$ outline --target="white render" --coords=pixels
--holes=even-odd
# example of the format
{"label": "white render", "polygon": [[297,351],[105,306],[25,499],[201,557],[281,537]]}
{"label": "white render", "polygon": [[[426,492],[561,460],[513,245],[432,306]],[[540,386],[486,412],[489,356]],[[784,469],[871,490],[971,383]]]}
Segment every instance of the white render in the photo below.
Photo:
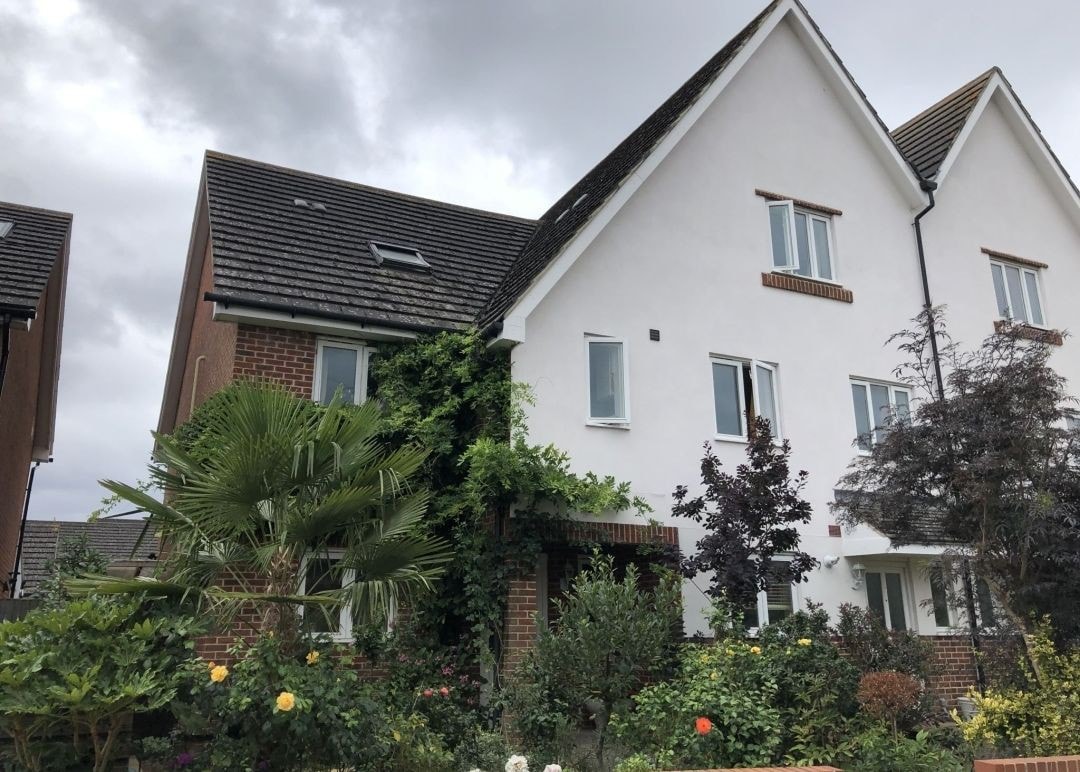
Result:
{"label": "white render", "polygon": [[[512,377],[531,386],[537,403],[527,411],[530,438],[566,449],[576,467],[630,481],[661,523],[679,527],[682,550],[691,551],[702,532],[688,521],[670,519],[671,495],[678,483],[697,489],[702,446],[709,442],[729,470],[744,459],[745,443],[715,439],[710,355],[759,360],[777,365],[779,408],[784,437],[793,445],[792,467],[810,472],[804,494],[815,510],[803,533],[802,548],[820,559],[837,555],[839,562],[817,568],[797,590],[798,605],[820,601],[833,616],[841,602],[866,603],[865,589],[853,587],[852,564],[904,570],[907,624],[924,635],[940,634],[928,605],[927,558],[935,548],[890,548],[888,539],[865,527],[831,538],[833,488],[856,452],[850,378],[890,382],[900,355],[885,342],[923,308],[923,297],[912,220],[927,203],[913,175],[905,176],[880,140],[880,128],[856,104],[823,55],[820,41],[794,5],[782,4],[711,99],[653,168],[648,161],[565,251],[579,255],[551,266],[508,314],[502,337],[512,343]],[[926,216],[924,234],[933,302],[947,304],[949,327],[955,338],[973,346],[992,332],[997,311],[985,247],[1044,261],[1052,267],[1041,272],[1043,304],[1049,328],[1080,328],[1080,311],[1071,299],[1080,283],[1080,211],[1052,166],[1040,161],[1004,85],[998,85],[954,149],[935,209]],[[854,294],[853,304],[762,286],[761,273],[772,270],[767,202],[754,189],[773,191],[843,210],[833,221],[835,280]],[[630,419],[626,426],[606,427],[587,423],[585,335],[624,339]],[[704,577],[685,585],[686,632],[706,631]],[[1080,380],[1080,362],[1066,341],[1054,364],[1071,381]],[[626,512],[605,519],[641,522]],[[661,340],[650,341],[649,329],[659,329]]]}

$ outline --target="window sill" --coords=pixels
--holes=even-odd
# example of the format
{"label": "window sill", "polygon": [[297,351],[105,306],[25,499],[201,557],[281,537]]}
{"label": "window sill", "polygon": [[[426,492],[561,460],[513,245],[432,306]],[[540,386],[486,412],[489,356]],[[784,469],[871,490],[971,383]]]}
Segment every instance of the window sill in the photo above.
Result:
{"label": "window sill", "polygon": [[724,442],[740,444],[745,444],[749,441],[747,437],[732,436],[728,435],[714,434],[713,440],[719,442]]}
{"label": "window sill", "polygon": [[1017,336],[1024,339],[1056,346],[1063,346],[1063,334],[1057,330],[1024,323],[1011,323],[1007,320],[995,320],[994,325],[995,332],[999,334],[1011,326]]}
{"label": "window sill", "polygon": [[587,419],[585,423],[587,426],[601,428],[623,430],[627,431],[631,428],[629,421],[607,421],[595,419]]}
{"label": "window sill", "polygon": [[761,276],[763,286],[775,288],[847,303],[853,303],[853,292],[839,284],[829,281],[814,279],[782,272],[763,272]]}

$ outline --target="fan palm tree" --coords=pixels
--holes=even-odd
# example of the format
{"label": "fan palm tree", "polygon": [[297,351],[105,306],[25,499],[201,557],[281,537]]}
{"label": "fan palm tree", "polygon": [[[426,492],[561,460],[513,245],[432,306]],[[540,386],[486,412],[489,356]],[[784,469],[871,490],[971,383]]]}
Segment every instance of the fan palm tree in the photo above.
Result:
{"label": "fan palm tree", "polygon": [[[293,395],[279,386],[239,382],[217,393],[174,435],[157,435],[156,463],[150,465],[151,480],[165,493],[163,502],[130,485],[109,480],[100,482],[105,488],[149,514],[148,528],[162,535],[163,557],[156,577],[143,579],[86,577],[71,584],[72,591],[103,593],[143,592],[152,597],[182,598],[233,615],[242,608],[257,609],[256,623],[291,640],[299,630],[299,608],[320,609],[327,618],[345,606],[356,623],[385,619],[389,609],[415,591],[426,591],[453,555],[446,542],[424,534],[420,527],[428,505],[429,493],[409,485],[428,454],[412,444],[390,449],[379,440],[380,410],[373,401],[360,406],[342,404],[339,395],[325,408]],[[317,578],[304,577],[315,564],[327,573]]]}

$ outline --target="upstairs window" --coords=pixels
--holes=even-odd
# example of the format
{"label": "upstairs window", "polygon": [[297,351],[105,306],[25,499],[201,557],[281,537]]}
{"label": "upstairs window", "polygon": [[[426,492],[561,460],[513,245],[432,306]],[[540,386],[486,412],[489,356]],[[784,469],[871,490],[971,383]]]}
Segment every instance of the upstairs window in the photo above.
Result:
{"label": "upstairs window", "polygon": [[781,439],[782,433],[778,408],[776,365],[753,360],[748,361],[716,357],[711,358],[717,439],[748,440],[750,421],[757,415],[769,420],[774,438]]}
{"label": "upstairs window", "polygon": [[370,248],[378,264],[390,267],[401,267],[425,271],[430,270],[430,265],[424,258],[418,250],[412,248],[374,242],[370,242]]}
{"label": "upstairs window", "polygon": [[1030,268],[998,261],[990,261],[991,269],[999,316],[1003,319],[1007,319],[1037,326],[1045,326],[1039,283],[1038,271]]}
{"label": "upstairs window", "polygon": [[834,281],[834,253],[832,231],[832,218],[826,215],[797,207],[792,201],[768,203],[773,265],[774,270],[793,273],[804,277]]}
{"label": "upstairs window", "polygon": [[10,233],[14,226],[14,222],[0,220],[0,239],[4,238]]}
{"label": "upstairs window", "polygon": [[629,423],[628,389],[625,343],[621,339],[586,336],[588,423],[604,425],[624,425]]}
{"label": "upstairs window", "polygon": [[332,341],[320,341],[317,345],[316,367],[314,381],[313,398],[323,404],[328,404],[332,399],[336,391],[340,388],[345,403],[360,404],[366,400],[368,393],[368,374],[370,359],[373,353],[373,349],[361,344]]}
{"label": "upstairs window", "polygon": [[857,444],[860,450],[869,452],[874,444],[884,439],[892,422],[910,421],[911,394],[908,388],[894,385],[851,379],[851,389],[857,434]]}

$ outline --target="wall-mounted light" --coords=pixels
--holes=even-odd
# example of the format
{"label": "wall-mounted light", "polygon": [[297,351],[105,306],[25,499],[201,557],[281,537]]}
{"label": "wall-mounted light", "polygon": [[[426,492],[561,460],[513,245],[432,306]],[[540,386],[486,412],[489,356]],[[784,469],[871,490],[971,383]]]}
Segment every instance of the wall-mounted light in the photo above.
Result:
{"label": "wall-mounted light", "polygon": [[831,568],[839,562],[840,558],[834,555],[829,554],[822,557],[822,566],[826,568]]}
{"label": "wall-mounted light", "polygon": [[861,589],[864,585],[866,573],[866,569],[864,565],[858,562],[857,562],[851,566],[851,571],[854,582],[853,583],[853,589]]}

